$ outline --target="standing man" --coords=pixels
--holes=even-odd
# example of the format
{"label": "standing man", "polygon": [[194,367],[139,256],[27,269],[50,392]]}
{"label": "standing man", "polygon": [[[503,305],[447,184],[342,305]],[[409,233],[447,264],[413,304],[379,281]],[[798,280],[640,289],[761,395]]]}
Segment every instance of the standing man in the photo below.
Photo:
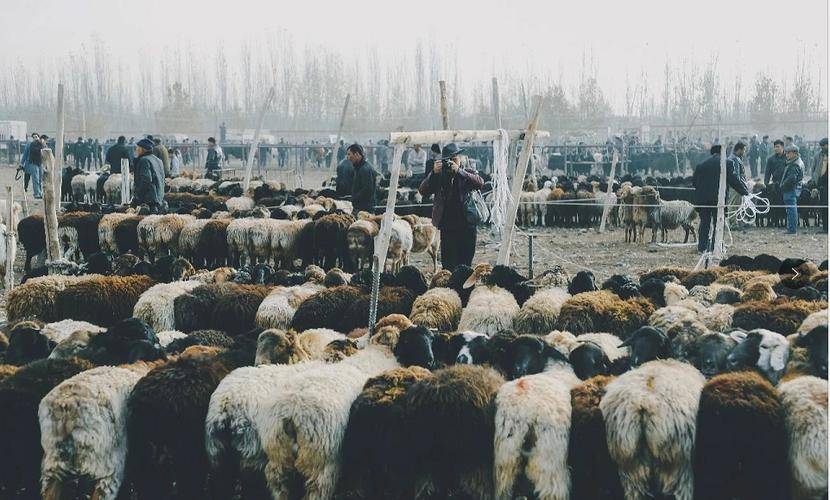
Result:
{"label": "standing man", "polygon": [[[714,228],[717,215],[718,196],[720,176],[720,163],[721,145],[715,145],[710,148],[710,157],[702,163],[696,166],[693,177],[693,185],[695,189],[695,196],[694,201],[700,216],[700,220],[698,232],[698,251],[702,253],[713,250],[714,240]],[[726,175],[727,185],[742,195],[749,195],[747,188],[737,175],[732,160],[726,159]]]}
{"label": "standing man", "polygon": [[37,140],[33,140],[29,148],[27,165],[25,167],[32,180],[33,186],[33,197],[36,199],[42,199],[42,183],[41,181],[43,168],[42,163],[42,151],[46,146],[49,137],[44,134]]}
{"label": "standing man", "polygon": [[475,252],[477,226],[467,221],[464,201],[471,191],[481,189],[484,183],[480,176],[474,171],[461,168],[459,155],[461,151],[454,142],[444,146],[441,157],[434,162],[429,173],[418,189],[422,196],[433,195],[432,223],[441,231],[441,260],[443,268],[452,271],[459,265],[471,265]]}
{"label": "standing man", "polygon": [[346,149],[344,145],[344,142],[341,138],[337,151],[337,160],[338,164],[345,160],[346,158]]}
{"label": "standing man", "polygon": [[389,149],[386,144],[386,140],[380,140],[376,148],[376,156],[379,166],[381,175],[385,175],[388,171],[388,155],[387,150]]}
{"label": "standing man", "polygon": [[769,135],[764,135],[760,144],[760,149],[761,153],[760,156],[761,166],[765,165],[768,158],[772,153],[772,145],[769,140]]}
{"label": "standing man", "polygon": [[31,147],[35,142],[39,142],[40,138],[38,133],[34,132],[31,135],[31,141],[27,143],[21,156],[19,165],[18,170],[23,170],[24,174],[24,192],[28,190],[29,185],[31,177],[28,167],[27,168],[28,162],[29,154]]}
{"label": "standing man", "polygon": [[409,153],[407,161],[407,176],[420,175],[425,175],[425,166],[427,158],[426,150],[421,149],[421,144],[415,144],[413,150]]}
{"label": "standing man", "polygon": [[221,164],[223,159],[222,150],[216,143],[215,137],[208,137],[208,148],[205,166],[206,172],[206,177],[218,180],[221,176]]}
{"label": "standing man", "polygon": [[821,215],[824,230],[827,231],[828,227],[828,214],[827,210],[828,204],[828,138],[823,138],[819,143],[820,147],[820,151],[815,155],[812,166],[811,179],[816,183],[820,193]]}
{"label": "standing man", "polygon": [[165,177],[170,177],[170,159],[168,151],[166,147],[162,145],[160,139],[156,138],[152,140],[154,146],[152,150],[154,155],[162,161],[164,172]]}
{"label": "standing man", "polygon": [[786,158],[784,154],[784,140],[776,139],[773,144],[773,155],[768,157],[766,161],[764,180],[764,184],[768,184],[772,182],[780,183],[780,175],[786,162]]}
{"label": "standing man", "polygon": [[287,148],[284,141],[284,138],[280,138],[279,145],[277,149],[278,159],[278,166],[280,169],[284,169],[286,165],[287,153]]}
{"label": "standing man", "polygon": [[801,193],[804,169],[804,165],[799,154],[799,148],[793,144],[784,148],[784,152],[786,156],[786,160],[781,177],[781,190],[787,214],[787,230],[784,234],[796,234],[798,225],[797,200]]}
{"label": "standing man", "polygon": [[152,153],[156,145],[148,139],[141,139],[136,145],[136,159],[134,171],[134,191],[131,206],[135,207],[145,204],[149,206],[152,212],[157,213],[163,202],[164,171],[162,161]]}
{"label": "standing man", "polygon": [[376,178],[377,174],[370,163],[365,158],[365,153],[363,147],[356,143],[348,147],[347,152],[347,158],[352,164],[354,170],[351,193],[354,212],[364,211],[374,214],[374,208],[376,204]]}
{"label": "standing man", "polygon": [[106,159],[106,163],[110,165],[110,173],[121,173],[121,160],[126,159],[129,167],[131,167],[132,160],[129,149],[126,145],[126,140],[125,136],[119,136],[115,145],[114,145],[108,149]]}
{"label": "standing man", "polygon": [[758,161],[761,155],[761,147],[757,134],[752,136],[749,147],[748,155],[748,159],[750,164],[750,168],[751,176],[753,179],[757,177],[758,173]]}
{"label": "standing man", "polygon": [[[747,169],[744,164],[743,159],[746,153],[746,143],[739,141],[732,147],[732,152],[728,157],[727,167],[729,167],[731,160],[731,167],[734,173],[745,187],[747,184],[746,173]],[[727,202],[728,208],[733,208],[739,206],[742,201],[742,197],[740,193],[734,190],[727,196],[728,204]],[[736,227],[732,225],[729,227]]]}
{"label": "standing man", "polygon": [[341,197],[351,196],[352,192],[355,169],[351,161],[347,156],[336,166],[336,194]]}

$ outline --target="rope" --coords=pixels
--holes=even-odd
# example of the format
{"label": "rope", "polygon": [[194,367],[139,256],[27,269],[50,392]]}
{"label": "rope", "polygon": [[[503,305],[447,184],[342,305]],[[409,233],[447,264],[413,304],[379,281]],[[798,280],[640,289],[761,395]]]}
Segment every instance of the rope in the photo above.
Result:
{"label": "rope", "polygon": [[511,188],[508,178],[508,150],[510,142],[506,130],[500,128],[499,133],[499,138],[493,141],[493,174],[492,178],[493,188],[492,206],[490,208],[492,226],[491,233],[495,236],[501,235],[506,220],[508,209],[512,201]]}
{"label": "rope", "polygon": [[751,192],[748,196],[742,196],[742,201],[736,210],[727,213],[726,219],[734,219],[736,222],[753,225],[757,214],[764,214],[768,213],[771,207],[769,200],[761,197]]}
{"label": "rope", "polygon": [[[534,252],[540,251],[547,256],[578,268],[584,269],[592,272],[596,277],[605,275],[607,274],[591,268],[571,261],[561,256],[550,251],[542,245],[538,246],[534,246]],[[520,234],[524,236],[529,236],[534,234],[523,231],[520,227],[516,226],[515,230],[516,234]]]}

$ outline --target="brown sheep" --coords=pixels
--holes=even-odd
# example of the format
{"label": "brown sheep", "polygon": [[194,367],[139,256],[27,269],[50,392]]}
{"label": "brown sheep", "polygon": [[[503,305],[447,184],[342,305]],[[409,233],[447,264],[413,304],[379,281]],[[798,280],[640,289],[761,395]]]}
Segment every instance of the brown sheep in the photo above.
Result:
{"label": "brown sheep", "polygon": [[745,287],[741,299],[744,302],[756,301],[771,302],[777,298],[777,295],[769,283],[761,281],[756,281],[752,284]]}
{"label": "brown sheep", "polygon": [[661,267],[645,273],[640,276],[639,280],[641,284],[652,278],[661,280],[667,276],[673,276],[682,282],[691,272],[689,269],[676,267]]}
{"label": "brown sheep", "polygon": [[313,244],[316,249],[318,264],[327,269],[338,266],[349,269],[348,250],[346,246],[346,235],[349,227],[355,220],[354,216],[343,214],[329,214],[321,217],[314,222],[313,229]]}
{"label": "brown sheep", "polygon": [[827,308],[827,302],[820,301],[789,300],[782,298],[772,302],[754,301],[746,302],[736,306],[733,316],[732,326],[749,330],[760,328],[768,329],[786,336],[797,331],[804,319],[810,314]]}
{"label": "brown sheep", "polygon": [[634,195],[634,205],[642,205],[640,206],[634,206],[632,217],[638,233],[641,243],[644,243],[644,234],[646,226],[651,226],[652,230],[652,244],[656,241],[657,232],[660,228],[660,197],[658,192],[653,186],[644,186],[639,193]]}
{"label": "brown sheep", "polygon": [[734,270],[736,271],[731,271],[721,276],[715,280],[715,283],[720,284],[730,285],[737,288],[743,288],[746,283],[752,279],[767,274],[765,271],[752,271]]}
{"label": "brown sheep", "polygon": [[445,269],[441,269],[434,274],[431,279],[430,284],[430,288],[445,288],[449,287],[450,279],[452,276],[452,272]]}
{"label": "brown sheep", "polygon": [[400,217],[411,225],[413,234],[413,245],[410,254],[426,252],[431,259],[433,264],[433,274],[437,271],[437,267],[438,252],[440,244],[440,235],[437,228],[433,226],[430,218],[412,215]]}
{"label": "brown sheep", "polygon": [[55,304],[55,300],[58,293],[70,284],[99,277],[98,275],[74,276],[53,275],[34,278],[8,292],[6,308],[8,322],[12,323],[29,318],[36,318],[42,321],[50,322],[58,320]]}
{"label": "brown sheep", "polygon": [[351,286],[345,285],[326,289],[310,297],[301,303],[295,313],[291,323],[291,328],[300,332],[313,328],[327,328],[342,332],[342,320],[347,310],[353,303],[365,295],[360,289]]}
{"label": "brown sheep", "polygon": [[606,332],[614,334],[624,340],[636,329],[647,324],[649,318],[654,311],[654,306],[646,299],[642,297],[636,297],[624,300],[606,289],[598,291],[581,293],[566,300],[562,306],[556,322],[556,329],[570,332],[575,335],[594,332]]}
{"label": "brown sheep", "polygon": [[[384,286],[379,289],[377,309],[377,317],[382,317],[393,314],[400,314],[407,316],[411,313],[413,304],[415,300],[415,293],[403,287],[392,287]],[[368,326],[369,306],[370,298],[369,294],[363,294],[348,306],[341,320],[340,331],[349,331],[356,328]]]}
{"label": "brown sheep", "polygon": [[685,278],[681,278],[681,284],[685,287],[690,290],[695,286],[699,285],[708,286],[721,277],[731,271],[727,268],[716,267],[714,268],[690,272]]}
{"label": "brown sheep", "polygon": [[69,284],[55,295],[54,310],[55,320],[72,319],[89,322],[104,327],[108,327],[121,320],[131,317],[135,305],[141,294],[154,285],[155,281],[145,275],[123,276],[99,276]]}

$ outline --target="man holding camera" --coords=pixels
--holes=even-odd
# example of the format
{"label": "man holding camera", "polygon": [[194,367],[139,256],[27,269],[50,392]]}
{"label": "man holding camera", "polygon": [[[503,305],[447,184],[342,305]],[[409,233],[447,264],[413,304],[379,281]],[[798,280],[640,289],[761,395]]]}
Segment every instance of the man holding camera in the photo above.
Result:
{"label": "man holding camera", "polygon": [[477,232],[476,225],[467,221],[464,205],[464,201],[470,192],[483,188],[484,182],[476,172],[461,168],[460,154],[462,150],[453,142],[444,146],[441,158],[435,160],[427,176],[418,188],[422,196],[433,195],[432,224],[441,231],[441,260],[443,268],[451,271],[461,264],[470,266],[474,257]]}

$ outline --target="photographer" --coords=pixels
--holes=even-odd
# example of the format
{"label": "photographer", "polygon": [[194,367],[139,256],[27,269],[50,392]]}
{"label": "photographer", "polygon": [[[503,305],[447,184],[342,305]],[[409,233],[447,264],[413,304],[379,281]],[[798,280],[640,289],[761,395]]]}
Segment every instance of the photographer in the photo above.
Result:
{"label": "photographer", "polygon": [[452,271],[460,264],[471,265],[475,253],[476,235],[476,225],[467,222],[464,205],[465,198],[471,191],[481,189],[485,183],[475,172],[461,168],[459,155],[461,151],[453,142],[443,147],[442,157],[434,162],[428,175],[420,185],[419,191],[422,196],[434,195],[433,201],[432,224],[441,231],[441,260],[443,268]]}

